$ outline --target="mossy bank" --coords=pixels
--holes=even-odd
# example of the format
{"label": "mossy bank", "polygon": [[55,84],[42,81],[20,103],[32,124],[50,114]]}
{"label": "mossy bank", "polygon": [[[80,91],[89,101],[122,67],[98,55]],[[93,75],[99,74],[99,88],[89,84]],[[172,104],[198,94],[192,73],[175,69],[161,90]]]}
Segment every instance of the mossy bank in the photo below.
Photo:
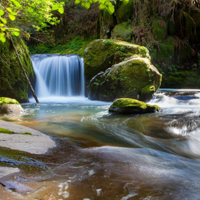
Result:
{"label": "mossy bank", "polygon": [[[20,102],[27,102],[28,98],[28,85],[24,77],[21,69],[14,49],[10,40],[9,39],[4,43],[0,42],[0,75],[1,73],[0,80],[0,92],[1,96],[9,97],[12,98],[16,99]],[[29,78],[32,80],[34,77],[34,73],[32,65],[27,48],[23,41],[19,38],[12,38],[14,39],[14,43],[15,45],[23,65]]]}

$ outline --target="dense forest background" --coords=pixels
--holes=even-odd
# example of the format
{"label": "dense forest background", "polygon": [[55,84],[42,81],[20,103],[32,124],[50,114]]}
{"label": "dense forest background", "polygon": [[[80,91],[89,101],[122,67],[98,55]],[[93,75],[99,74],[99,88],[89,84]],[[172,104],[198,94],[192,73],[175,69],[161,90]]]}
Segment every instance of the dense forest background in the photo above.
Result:
{"label": "dense forest background", "polygon": [[53,13],[59,18],[60,22],[58,25],[47,28],[42,32],[33,32],[30,39],[27,43],[31,54],[38,53],[77,53],[83,57],[85,46],[91,41],[97,38],[109,38],[123,40],[132,43],[142,45],[148,48],[152,59],[152,63],[156,66],[163,75],[162,87],[171,87],[176,88],[190,87],[195,88],[200,87],[200,82],[199,78],[200,70],[200,4],[199,0],[131,0],[126,4],[117,0],[115,7],[115,12],[111,15],[105,10],[98,10],[99,4],[92,4],[88,10],[79,5],[75,5],[73,1],[66,1],[65,11],[62,15],[57,12]]}

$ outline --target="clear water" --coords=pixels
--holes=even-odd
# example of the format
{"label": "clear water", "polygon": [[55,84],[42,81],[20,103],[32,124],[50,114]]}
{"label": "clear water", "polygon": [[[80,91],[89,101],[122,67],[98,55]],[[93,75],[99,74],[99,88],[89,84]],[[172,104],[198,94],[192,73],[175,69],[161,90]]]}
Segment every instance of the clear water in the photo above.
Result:
{"label": "clear water", "polygon": [[51,173],[47,177],[45,173],[37,175],[23,175],[26,179],[26,184],[36,189],[31,193],[22,195],[26,199],[43,199],[47,196],[52,196],[56,199],[85,200],[96,200],[100,199],[108,200],[157,199],[199,199],[200,181],[200,92],[191,90],[181,91],[168,90],[158,92],[150,103],[159,105],[161,109],[160,113],[140,115],[112,115],[108,113],[108,109],[111,103],[107,102],[91,101],[83,97],[64,97],[40,98],[40,104],[35,105],[35,103],[23,104],[25,112],[22,116],[4,116],[3,119],[34,128],[49,134],[57,141],[58,148],[41,157],[37,158],[48,166]]}

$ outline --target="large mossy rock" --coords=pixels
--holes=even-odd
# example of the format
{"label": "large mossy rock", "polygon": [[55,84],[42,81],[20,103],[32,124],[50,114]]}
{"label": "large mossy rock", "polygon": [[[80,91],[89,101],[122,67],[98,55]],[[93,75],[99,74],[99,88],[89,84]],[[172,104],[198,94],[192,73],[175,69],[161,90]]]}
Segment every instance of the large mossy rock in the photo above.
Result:
{"label": "large mossy rock", "polygon": [[138,99],[144,101],[149,101],[152,97],[153,93],[160,87],[161,83],[162,75],[158,71],[151,63],[149,58],[148,50],[144,47],[117,40],[96,40],[90,44],[86,50],[85,57],[85,68],[86,82],[89,82],[88,87],[88,98],[92,100],[112,101],[117,98],[125,97]]}
{"label": "large mossy rock", "polygon": [[[28,98],[28,86],[27,82],[26,82],[21,69],[15,52],[11,43],[9,39],[4,43],[0,42],[0,75],[1,73],[0,80],[0,94],[1,96],[5,96],[16,99],[20,102],[27,102]],[[33,80],[34,74],[34,73],[31,60],[30,60],[28,51],[26,46],[23,41],[19,38],[13,38],[14,40],[15,45],[19,54],[23,65],[29,78]]]}
{"label": "large mossy rock", "polygon": [[19,114],[23,112],[23,109],[17,100],[5,97],[0,97],[0,114]]}
{"label": "large mossy rock", "polygon": [[110,105],[109,112],[113,113],[122,114],[137,114],[152,113],[160,110],[160,107],[156,105],[153,105],[147,104],[141,101],[135,99],[127,98],[120,98],[116,100],[115,100],[111,106]]}
{"label": "large mossy rock", "polygon": [[119,63],[116,60],[120,59],[121,61],[133,55],[137,55],[141,57],[145,57],[150,58],[149,55],[148,51],[145,47],[118,40],[106,39],[97,39],[99,40],[95,40],[89,44],[85,50],[84,59],[86,82],[91,80],[92,76],[93,77],[101,71],[104,71],[110,67],[114,64]]}

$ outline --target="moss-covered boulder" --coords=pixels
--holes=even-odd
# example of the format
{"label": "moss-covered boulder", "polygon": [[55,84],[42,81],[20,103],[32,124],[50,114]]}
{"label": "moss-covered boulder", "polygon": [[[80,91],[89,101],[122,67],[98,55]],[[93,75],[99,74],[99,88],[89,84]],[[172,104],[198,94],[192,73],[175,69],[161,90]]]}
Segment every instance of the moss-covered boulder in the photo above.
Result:
{"label": "moss-covered boulder", "polygon": [[[28,85],[26,82],[21,69],[15,52],[11,43],[9,39],[4,43],[0,42],[0,75],[1,73],[0,80],[0,94],[1,96],[5,96],[16,99],[20,102],[26,102],[28,99]],[[22,62],[27,74],[30,79],[33,79],[34,73],[32,65],[27,48],[23,41],[19,38],[13,38],[14,40],[15,45],[20,56]]]}
{"label": "moss-covered boulder", "polygon": [[23,112],[23,109],[17,100],[5,97],[0,97],[0,114],[21,114],[19,113]]}
{"label": "moss-covered boulder", "polygon": [[115,100],[111,106],[110,105],[109,112],[113,113],[122,114],[137,114],[152,113],[160,110],[160,107],[156,105],[153,105],[147,104],[141,101],[135,100],[137,99],[125,98],[120,98],[116,100]]}
{"label": "moss-covered boulder", "polygon": [[98,39],[100,40],[95,40],[89,44],[85,50],[84,58],[85,74],[86,82],[90,81],[93,77],[99,73],[99,72],[104,71],[109,68],[114,64],[116,64],[116,59],[117,61],[119,56],[122,62],[125,59],[130,57],[133,55],[137,55],[144,58],[150,58],[148,50],[145,47],[118,40],[107,39]]}
{"label": "moss-covered boulder", "polygon": [[144,47],[117,40],[96,40],[90,44],[86,50],[85,57],[85,68],[86,82],[90,81],[88,85],[88,95],[89,99],[93,100],[112,101],[117,98],[125,97],[138,99],[143,101],[147,101],[151,99],[154,92],[160,87],[161,83],[162,75],[158,71],[151,63],[149,57],[148,50]]}
{"label": "moss-covered boulder", "polygon": [[125,97],[138,99],[144,101],[149,101],[152,97],[153,93],[160,87],[161,81],[161,75],[155,67],[150,63],[149,59],[134,56],[127,60],[114,65],[110,68],[108,68],[105,72],[101,72],[92,78],[89,84],[88,91],[88,95],[89,99],[93,100],[112,101],[117,98]]}

